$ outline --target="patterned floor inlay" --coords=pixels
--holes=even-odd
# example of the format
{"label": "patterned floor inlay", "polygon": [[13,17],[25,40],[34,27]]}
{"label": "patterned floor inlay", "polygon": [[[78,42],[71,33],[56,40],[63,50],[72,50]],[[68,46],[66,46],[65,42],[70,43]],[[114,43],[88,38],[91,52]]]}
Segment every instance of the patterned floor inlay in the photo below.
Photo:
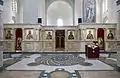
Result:
{"label": "patterned floor inlay", "polygon": [[[58,68],[56,69],[54,69],[56,70],[49,73],[43,72],[45,73],[40,74],[39,78],[81,78],[81,76],[77,73],[76,72],[72,73],[69,72],[64,69]],[[78,77],[78,75],[79,75],[79,76]]]}
{"label": "patterned floor inlay", "polygon": [[79,65],[86,66],[92,66],[93,64],[92,63],[84,62],[81,64]]}
{"label": "patterned floor inlay", "polygon": [[40,64],[38,63],[33,63],[35,62],[27,64],[29,66],[38,66]]}
{"label": "patterned floor inlay", "polygon": [[71,72],[72,73],[76,70],[82,70],[80,71],[89,70],[114,70],[114,68],[107,64],[96,59],[87,59],[83,57],[78,54],[77,55],[73,54],[43,54],[45,55],[41,54],[34,54],[30,56],[28,57],[30,58],[25,58],[18,62],[12,65],[5,68],[7,70],[35,70],[33,71],[38,70],[36,71],[40,70],[44,70],[48,72],[48,73],[55,70],[57,68],[63,68],[67,71]]}
{"label": "patterned floor inlay", "polygon": [[4,60],[3,65],[4,68],[14,64],[20,61],[25,58],[30,58],[28,57],[32,54],[4,54],[3,57],[3,62]]}
{"label": "patterned floor inlay", "polygon": [[88,65],[89,66],[93,64],[87,63],[85,62],[84,64],[85,59],[77,55],[78,56],[74,55],[70,55],[62,54],[63,55],[59,54],[57,55],[42,55],[42,56],[35,59],[35,62],[27,64],[29,65],[27,66],[36,66],[41,64],[55,66],[68,66],[80,64],[80,65],[87,66]]}

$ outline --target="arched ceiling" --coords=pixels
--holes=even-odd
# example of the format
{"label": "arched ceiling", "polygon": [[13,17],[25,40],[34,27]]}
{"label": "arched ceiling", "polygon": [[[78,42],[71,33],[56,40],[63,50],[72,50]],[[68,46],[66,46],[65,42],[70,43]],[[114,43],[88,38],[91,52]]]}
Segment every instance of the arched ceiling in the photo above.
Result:
{"label": "arched ceiling", "polygon": [[58,23],[56,22],[58,19],[62,19],[64,23],[62,24],[67,25],[66,23],[69,23],[67,22],[72,23],[73,17],[73,13],[72,8],[67,2],[63,1],[59,0],[61,1],[55,1],[50,5],[49,6],[47,10],[47,24],[54,24]]}
{"label": "arched ceiling", "polygon": [[67,2],[73,9],[74,4],[74,0],[45,0],[45,5],[46,11],[50,5],[51,4],[55,1],[63,1]]}
{"label": "arched ceiling", "polygon": [[[61,16],[62,14],[62,17],[71,16],[72,10],[71,6],[67,3],[63,1],[56,1],[54,2],[48,7],[47,12],[48,13],[50,14],[48,15],[53,17],[56,16]],[[64,9],[63,10],[63,8],[64,8]],[[66,14],[67,14],[67,15],[66,16]]]}

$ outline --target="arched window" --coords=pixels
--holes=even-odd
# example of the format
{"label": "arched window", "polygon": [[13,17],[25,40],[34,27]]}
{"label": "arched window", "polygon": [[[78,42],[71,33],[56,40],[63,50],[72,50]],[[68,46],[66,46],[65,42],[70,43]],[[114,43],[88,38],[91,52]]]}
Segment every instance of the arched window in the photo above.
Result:
{"label": "arched window", "polygon": [[57,21],[57,26],[63,26],[63,20],[59,18]]}

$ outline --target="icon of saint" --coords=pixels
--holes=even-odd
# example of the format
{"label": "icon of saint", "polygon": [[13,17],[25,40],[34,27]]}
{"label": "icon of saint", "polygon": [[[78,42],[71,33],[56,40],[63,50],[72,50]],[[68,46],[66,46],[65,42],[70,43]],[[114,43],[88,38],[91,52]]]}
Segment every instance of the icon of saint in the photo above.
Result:
{"label": "icon of saint", "polygon": [[52,39],[52,37],[51,32],[48,32],[46,39]]}
{"label": "icon of saint", "polygon": [[22,49],[21,45],[22,41],[22,39],[23,38],[19,37],[17,39],[17,50],[21,50]]}
{"label": "icon of saint", "polygon": [[12,35],[13,36],[10,30],[9,29],[6,35],[5,39],[12,39]]}
{"label": "icon of saint", "polygon": [[114,36],[111,30],[110,30],[108,35],[107,38],[108,39],[114,39]]}
{"label": "icon of saint", "polygon": [[33,34],[32,36],[31,31],[29,31],[27,37],[26,35],[26,39],[30,39],[28,40],[33,39]]}
{"label": "icon of saint", "polygon": [[104,38],[100,37],[98,39],[98,44],[101,49],[105,48],[104,47],[104,44],[103,39]]}
{"label": "icon of saint", "polygon": [[93,39],[93,34],[92,36],[91,32],[90,30],[87,36],[87,39]]}
{"label": "icon of saint", "polygon": [[68,39],[72,40],[73,39],[74,39],[73,33],[71,31],[68,37]]}
{"label": "icon of saint", "polygon": [[88,2],[86,10],[86,22],[93,22],[94,20],[94,1],[92,0],[88,0]]}

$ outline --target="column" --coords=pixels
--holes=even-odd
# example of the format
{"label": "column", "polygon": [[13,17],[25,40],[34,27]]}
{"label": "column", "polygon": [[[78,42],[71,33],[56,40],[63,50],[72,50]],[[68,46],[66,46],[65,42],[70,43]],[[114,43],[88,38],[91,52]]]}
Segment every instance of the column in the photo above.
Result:
{"label": "column", "polygon": [[74,2],[74,10],[73,17],[74,15],[73,21],[74,19],[74,25],[78,25],[78,18],[82,18],[82,22],[83,20],[83,15],[82,17],[83,13],[83,7],[84,9],[83,5],[82,5],[84,0],[74,0],[75,4]]}
{"label": "column", "polygon": [[117,14],[117,21],[118,19],[117,24],[117,39],[120,39],[120,9]]}
{"label": "column", "polygon": [[46,11],[45,8],[45,0],[39,0],[39,4],[40,2],[38,9],[38,19],[39,17],[42,18],[42,25],[47,25],[47,20],[46,16],[47,18],[47,13],[44,11]]}
{"label": "column", "polygon": [[3,22],[2,15],[3,17],[3,12],[0,11],[0,69],[3,65],[3,43],[1,42],[3,39]]}
{"label": "column", "polygon": [[102,0],[96,0],[96,23],[101,23],[102,21],[102,6],[103,8],[102,4]]}
{"label": "column", "polygon": [[18,0],[17,5],[18,3],[17,8],[18,8],[17,12],[18,10],[17,15],[17,23],[23,23],[23,10],[24,6],[23,8],[24,3],[23,5],[23,0]]}
{"label": "column", "polygon": [[[120,9],[118,12],[118,16],[117,14],[118,18],[117,31],[117,39],[120,40]],[[117,53],[118,57],[117,58],[117,66],[120,67],[120,45],[115,46],[117,47]],[[117,41],[117,43],[118,43],[118,42]]]}

